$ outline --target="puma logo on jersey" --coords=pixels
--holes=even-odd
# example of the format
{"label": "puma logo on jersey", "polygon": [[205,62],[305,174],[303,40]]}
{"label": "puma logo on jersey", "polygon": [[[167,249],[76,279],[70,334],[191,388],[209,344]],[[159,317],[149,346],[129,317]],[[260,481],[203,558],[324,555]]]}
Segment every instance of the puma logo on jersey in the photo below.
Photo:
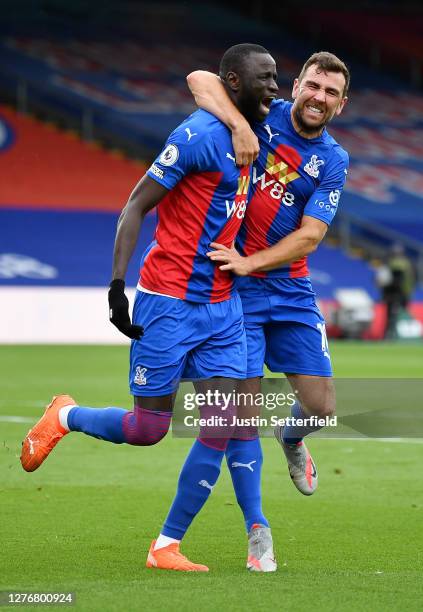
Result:
{"label": "puma logo on jersey", "polygon": [[227,151],[226,155],[226,159],[227,158],[233,161],[234,163],[235,164],[236,164],[236,160],[235,157],[234,157],[229,153]]}
{"label": "puma logo on jersey", "polygon": [[191,133],[190,128],[185,128],[185,132],[187,133],[188,137],[188,141],[189,143],[190,139],[196,135],[199,135],[196,133]]}
{"label": "puma logo on jersey", "polygon": [[231,467],[235,467],[233,468],[240,467],[244,467],[252,472],[255,470],[251,467],[255,462],[256,464],[256,460],[254,460],[247,463],[236,462],[232,462]]}
{"label": "puma logo on jersey", "polygon": [[203,479],[204,480],[200,480],[198,484],[201,486],[206,488],[212,491],[214,487],[214,485],[210,485],[207,481]]}
{"label": "puma logo on jersey", "polygon": [[279,133],[272,133],[271,129],[268,123],[264,127],[269,136],[269,143],[271,143],[273,137],[280,135]]}

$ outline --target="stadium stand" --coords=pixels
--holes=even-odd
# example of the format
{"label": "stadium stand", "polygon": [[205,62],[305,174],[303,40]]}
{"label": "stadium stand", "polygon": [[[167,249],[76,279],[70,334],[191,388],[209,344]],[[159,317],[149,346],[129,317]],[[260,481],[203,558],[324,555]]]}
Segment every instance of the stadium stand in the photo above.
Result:
{"label": "stadium stand", "polygon": [[[131,190],[145,170],[145,165],[119,157],[90,144],[84,143],[74,133],[65,133],[7,108],[0,107],[0,130],[3,135],[3,146],[0,150],[0,174],[9,179],[2,182],[0,190],[0,225],[1,231],[0,278],[2,284],[38,284],[43,283],[67,286],[105,286],[109,283],[111,251],[118,215],[126,201]],[[48,278],[21,276],[17,270],[13,271],[13,260],[4,256],[12,253],[35,259],[57,270],[57,274]],[[142,251],[151,239],[155,223],[155,213],[150,213],[146,221],[140,247]],[[134,257],[132,275],[136,279],[137,265]]]}
{"label": "stadium stand", "polygon": [[[82,26],[87,10],[81,2],[70,17],[69,10],[35,20],[28,12],[18,35],[13,20],[3,27],[0,43],[0,87],[11,98],[16,94],[18,107],[61,118],[63,124],[80,123],[83,134],[90,139],[99,135],[125,146],[130,155],[144,155],[146,162],[160,147],[170,130],[194,108],[184,80],[187,73],[194,68],[215,69],[226,45],[250,38],[266,44],[273,51],[279,66],[282,97],[290,97],[290,84],[308,53],[290,35],[274,37],[276,31],[212,6],[191,12],[173,2],[168,13],[163,8],[122,2],[121,11],[142,11],[141,34],[135,38],[132,21],[124,20],[129,33],[124,39],[106,32],[111,14],[98,15],[96,36],[88,35]],[[109,282],[112,241],[118,214],[132,187],[145,170],[145,165],[101,150],[94,142],[83,142],[73,133],[64,133],[4,106],[0,108],[0,173],[8,178],[0,186],[0,286],[79,287],[105,287]],[[365,260],[350,256],[352,246],[359,246],[368,256],[383,259],[389,245],[400,241],[423,275],[422,167],[423,163],[423,101],[417,90],[392,78],[354,64],[351,102],[330,130],[351,155],[351,167],[341,207],[332,231],[333,246],[322,246],[311,258],[312,276],[317,293],[330,310],[337,289],[346,285],[364,288],[374,300],[378,299],[373,270]],[[155,214],[147,217],[138,251],[131,264],[127,281],[135,285],[140,254],[154,232]],[[201,34],[210,31],[218,16],[223,25],[210,44]],[[237,24],[237,40],[228,38],[228,31]],[[416,289],[415,300],[423,300],[423,289]],[[370,337],[379,336],[380,320]],[[419,305],[415,312],[423,319]]]}
{"label": "stadium stand", "polygon": [[[421,3],[416,0],[357,0],[353,2],[346,0],[341,5],[334,0],[320,0],[318,10],[310,11],[310,3],[306,0],[287,0],[283,3],[274,5],[271,11],[267,11],[267,5],[263,0],[259,0],[250,5],[240,0],[232,0],[231,5],[252,18],[272,26],[277,22],[284,25],[289,15],[289,31],[306,44],[311,40],[314,47],[326,48],[329,40],[331,47],[337,46],[341,56],[359,58],[364,64],[370,65],[375,70],[398,75],[418,88],[423,83],[423,51],[421,43],[421,32],[423,28],[423,15]],[[225,5],[224,0],[219,3]]]}
{"label": "stadium stand", "polygon": [[[342,41],[343,45],[355,50],[360,49],[360,55],[370,61],[374,69],[385,68],[388,64],[390,69],[409,78],[417,86],[422,84],[423,78],[423,49],[421,43],[422,18],[421,13],[413,12],[408,15],[404,6],[399,11],[397,7],[386,8],[386,6],[372,7],[346,7],[342,10],[335,8],[319,10],[313,25],[318,30],[320,40],[331,31],[331,38],[337,43]],[[296,8],[295,19],[299,27],[307,20],[307,11]]]}
{"label": "stadium stand", "polygon": [[[3,69],[3,87],[13,78],[22,91],[66,112],[78,113],[87,130],[109,131],[113,136],[145,151],[156,151],[171,130],[194,108],[185,83],[185,75],[193,68],[215,69],[223,48],[215,41],[214,46],[166,40],[166,32],[157,30],[153,45],[148,40],[119,42],[112,40],[91,40],[75,37],[44,37],[7,35],[0,43],[0,57],[9,74]],[[423,236],[423,223],[415,224],[421,202],[423,150],[421,134],[423,117],[423,100],[417,93],[402,83],[356,66],[353,71],[353,88],[352,101],[331,131],[350,153],[352,161],[346,196],[343,201],[343,210],[418,239]],[[276,55],[281,75],[281,95],[288,96],[291,76],[297,73],[304,55],[300,56],[297,49],[290,48],[291,55],[275,42]]]}
{"label": "stadium stand", "polygon": [[21,115],[3,105],[0,109],[0,168],[3,176],[9,178],[1,183],[1,207],[9,205],[15,207],[45,209],[57,208],[62,210],[69,209],[110,211],[115,212],[120,210],[128,195],[128,192],[145,170],[145,164],[131,161],[102,150],[94,144],[83,143],[74,132],[64,133],[51,124],[46,125],[28,116]]}

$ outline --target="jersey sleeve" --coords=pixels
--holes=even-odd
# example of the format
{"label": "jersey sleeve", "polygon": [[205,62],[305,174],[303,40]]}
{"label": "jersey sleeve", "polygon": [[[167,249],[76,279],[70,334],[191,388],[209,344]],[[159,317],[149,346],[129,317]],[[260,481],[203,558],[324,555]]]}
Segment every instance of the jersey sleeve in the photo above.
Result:
{"label": "jersey sleeve", "polygon": [[309,216],[316,218],[330,225],[337,211],[340,198],[343,190],[347,175],[349,163],[348,155],[343,149],[341,154],[334,153],[328,166],[322,181],[305,206],[303,214]]}
{"label": "jersey sleeve", "polygon": [[166,142],[164,147],[151,166],[147,171],[148,176],[170,190],[189,173],[207,170],[211,164],[214,154],[214,144],[209,132],[196,121],[189,118],[176,128],[170,135]]}

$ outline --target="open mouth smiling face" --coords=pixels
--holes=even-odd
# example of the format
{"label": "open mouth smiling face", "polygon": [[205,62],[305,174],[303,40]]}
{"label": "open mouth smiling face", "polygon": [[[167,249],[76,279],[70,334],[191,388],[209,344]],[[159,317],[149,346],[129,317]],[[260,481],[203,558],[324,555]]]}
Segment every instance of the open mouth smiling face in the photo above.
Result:
{"label": "open mouth smiling face", "polygon": [[275,96],[265,96],[261,101],[259,111],[265,116],[267,116],[270,110],[270,105],[271,107],[272,101],[277,97]]}
{"label": "open mouth smiling face", "polygon": [[311,65],[307,70],[300,83],[297,78],[294,83],[293,92],[294,103],[293,110],[293,117],[298,130],[309,137],[317,136],[321,131],[329,122],[335,114],[339,115],[347,100],[343,95],[345,83],[344,77],[341,73],[329,72],[325,72],[315,65]]}

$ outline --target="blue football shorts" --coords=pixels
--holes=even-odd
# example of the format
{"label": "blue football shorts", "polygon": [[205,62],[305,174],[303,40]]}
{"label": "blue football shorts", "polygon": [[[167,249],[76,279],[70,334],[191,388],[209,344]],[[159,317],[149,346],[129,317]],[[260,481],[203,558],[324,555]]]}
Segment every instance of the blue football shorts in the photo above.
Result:
{"label": "blue football shorts", "polygon": [[133,310],[133,323],[144,327],[144,336],[139,340],[133,340],[131,344],[129,382],[131,394],[135,396],[162,396],[175,392],[181,379],[195,380],[216,377],[225,377],[237,379],[245,378],[247,361],[246,340],[241,302],[237,293],[228,300],[216,303],[196,303],[155,294],[147,293],[137,290]]}
{"label": "blue football shorts", "polygon": [[270,278],[240,277],[237,281],[237,286],[242,302],[247,340],[247,377],[263,376],[265,363],[270,371],[328,377],[333,376],[324,319],[315,301],[315,295],[309,278]]}

